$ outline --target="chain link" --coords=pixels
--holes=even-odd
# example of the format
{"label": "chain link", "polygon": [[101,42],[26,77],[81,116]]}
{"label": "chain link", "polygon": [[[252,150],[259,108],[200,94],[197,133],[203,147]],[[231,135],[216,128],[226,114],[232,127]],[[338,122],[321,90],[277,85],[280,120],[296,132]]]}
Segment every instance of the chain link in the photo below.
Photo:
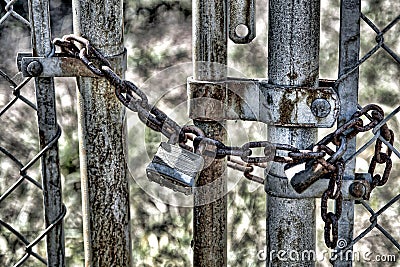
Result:
{"label": "chain link", "polygon": [[[370,173],[372,178],[372,182],[371,187],[374,188],[377,186],[383,186],[388,180],[391,170],[392,166],[392,162],[391,157],[392,151],[387,145],[386,151],[381,153],[383,142],[378,138],[375,145],[375,153],[371,160],[368,172]],[[394,132],[388,128],[386,124],[381,127],[381,136],[393,146],[394,140]],[[376,164],[385,164],[384,170],[382,175],[380,174],[375,174]]]}
{"label": "chain link", "polygon": [[[328,135],[315,145],[306,150],[302,150],[287,144],[273,143],[266,141],[247,142],[240,147],[234,146],[227,146],[219,141],[206,137],[201,129],[191,125],[180,126],[159,109],[149,104],[146,94],[131,82],[122,79],[113,71],[107,58],[90,45],[89,41],[83,38],[72,35],[66,35],[61,39],[54,39],[54,45],[60,47],[61,53],[67,56],[78,58],[94,73],[99,76],[104,77],[115,87],[115,94],[124,106],[137,113],[140,119],[145,125],[167,137],[172,144],[179,143],[180,147],[207,157],[222,158],[227,157],[227,166],[233,169],[241,171],[247,179],[263,184],[265,179],[253,174],[254,167],[266,168],[269,162],[275,162],[286,163],[285,169],[301,163],[307,163],[306,167],[318,164],[328,171],[324,178],[329,178],[329,184],[321,199],[321,217],[325,223],[324,230],[324,236],[327,247],[334,249],[338,239],[338,222],[341,216],[343,196],[341,190],[345,162],[342,157],[346,151],[348,141],[354,138],[360,133],[374,129],[384,118],[384,112],[379,106],[372,104],[366,106],[355,113],[350,120],[341,126],[334,132]],[[387,182],[392,166],[391,156],[392,150],[387,146],[386,151],[382,152],[383,141],[378,138],[375,145],[375,151],[370,163],[369,172],[373,178],[371,187],[382,186]],[[393,146],[394,138],[393,131],[385,124],[380,127],[380,136]],[[383,175],[375,173],[376,164],[385,164]],[[252,156],[254,148],[264,148],[263,156]],[[328,212],[328,199],[335,201],[335,212]],[[98,67],[89,59],[93,58],[100,62]],[[364,125],[363,116],[367,117],[371,121]],[[330,144],[337,147],[336,151],[329,147]],[[192,147],[187,143],[192,140]]]}

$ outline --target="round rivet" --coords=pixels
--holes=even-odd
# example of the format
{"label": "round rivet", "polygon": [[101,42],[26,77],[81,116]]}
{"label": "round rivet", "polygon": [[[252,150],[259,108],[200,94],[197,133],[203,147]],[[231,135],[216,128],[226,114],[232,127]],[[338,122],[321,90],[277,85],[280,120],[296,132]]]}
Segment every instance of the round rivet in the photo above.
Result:
{"label": "round rivet", "polygon": [[35,61],[30,62],[27,67],[26,70],[31,76],[35,77],[39,76],[42,72],[43,71],[43,67],[41,63],[35,60]]}
{"label": "round rivet", "polygon": [[366,188],[364,184],[360,182],[355,182],[351,184],[349,188],[349,191],[351,195],[357,198],[363,198],[366,193]]}
{"label": "round rivet", "polygon": [[240,38],[246,38],[244,37],[248,36],[249,32],[248,26],[244,24],[240,24],[236,26],[235,30],[235,34]]}
{"label": "round rivet", "polygon": [[324,118],[328,116],[329,115],[331,110],[331,106],[329,102],[325,99],[321,98],[318,98],[314,100],[311,105],[311,110],[315,117]]}

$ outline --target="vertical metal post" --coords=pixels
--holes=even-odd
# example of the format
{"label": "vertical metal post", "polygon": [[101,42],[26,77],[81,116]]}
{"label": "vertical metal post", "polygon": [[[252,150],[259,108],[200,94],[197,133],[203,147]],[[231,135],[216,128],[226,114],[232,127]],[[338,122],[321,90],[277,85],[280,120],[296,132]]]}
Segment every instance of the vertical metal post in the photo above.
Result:
{"label": "vertical metal post", "polygon": [[[53,223],[60,217],[63,212],[62,196],[61,179],[59,165],[58,143],[56,141],[51,148],[41,157],[41,167],[43,188],[44,200],[45,221],[46,227]],[[57,136],[58,129],[56,113],[56,106],[54,84],[54,78],[35,78],[37,110],[40,145],[42,149]],[[30,0],[29,4],[31,28],[33,55],[45,57],[52,53],[49,5],[49,0]],[[47,256],[48,266],[65,266],[65,258],[64,237],[63,224],[59,223],[46,235]]]}
{"label": "vertical metal post", "polygon": [[[84,242],[86,266],[96,267],[109,266],[131,266],[131,245],[129,221],[129,191],[126,160],[125,155],[125,110],[114,94],[114,89],[109,82],[102,78],[93,78],[81,77],[77,79],[78,91],[78,102],[80,157],[81,168]],[[90,41],[92,45],[106,56],[118,56],[124,52],[123,37],[123,0],[99,0],[95,2],[80,0],[73,0],[74,22],[74,32]],[[116,74],[123,75],[122,65]]]}
{"label": "vertical metal post", "polygon": [[[193,221],[194,235],[193,242],[194,256],[193,260],[194,266],[219,267],[227,266],[227,235],[226,222],[227,218],[226,177],[226,164],[225,160],[214,160],[210,166],[203,170],[197,182],[197,186],[201,186],[213,182],[213,190],[205,191],[200,190],[194,193],[194,217]],[[227,48],[227,0],[193,0],[193,59],[194,69],[193,74],[195,79],[200,80],[223,80],[226,78]],[[207,136],[224,142],[226,138],[225,122],[205,121],[195,120],[195,125],[201,128]],[[205,199],[209,198],[210,194],[218,197],[209,204],[204,204]]]}
{"label": "vertical metal post", "polygon": [[[359,58],[360,40],[360,19],[361,5],[360,0],[341,0],[340,24],[339,57],[339,78],[358,62]],[[338,126],[342,125],[349,120],[353,114],[357,111],[359,73],[358,69],[348,75],[344,80],[339,83],[338,90],[339,97],[341,101],[341,108],[338,120]],[[352,240],[353,236],[354,218],[354,201],[350,201],[344,200],[342,206],[342,214],[339,223],[339,233],[338,238],[344,240],[349,244]],[[344,175],[344,179],[353,180],[355,176],[355,159],[346,164]],[[333,266],[347,267],[352,265],[351,257],[338,257]],[[356,149],[356,139],[348,140],[347,150],[344,156],[345,159],[355,153]]]}
{"label": "vertical metal post", "polygon": [[[311,87],[318,85],[319,65],[320,4],[319,0],[269,0],[268,71],[269,82],[273,84],[286,85],[299,85]],[[314,260],[305,260],[297,256],[296,252],[300,255],[305,251],[315,251],[315,199],[297,199],[281,198],[268,195],[267,202],[267,266],[286,266],[290,265],[303,266],[314,266]],[[289,144],[302,149],[317,141],[317,130],[308,128],[282,127],[268,126],[268,141]],[[267,179],[277,179],[281,177],[286,177],[282,164],[273,163]],[[286,255],[279,255],[280,251],[284,251]],[[288,186],[288,182],[281,185]],[[285,110],[284,106],[281,110]]]}

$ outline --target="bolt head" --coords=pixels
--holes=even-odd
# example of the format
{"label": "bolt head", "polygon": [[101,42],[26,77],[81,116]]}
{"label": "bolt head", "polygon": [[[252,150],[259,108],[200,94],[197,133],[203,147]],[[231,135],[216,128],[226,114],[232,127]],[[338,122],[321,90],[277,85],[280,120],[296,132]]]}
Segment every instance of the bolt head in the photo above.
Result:
{"label": "bolt head", "polygon": [[311,105],[311,110],[315,117],[324,118],[328,116],[329,115],[331,110],[331,106],[329,102],[325,99],[321,98],[318,98],[314,100]]}
{"label": "bolt head", "polygon": [[42,72],[43,71],[43,67],[41,63],[35,60],[35,61],[30,62],[27,67],[27,71],[31,76],[35,77],[39,76]]}
{"label": "bolt head", "polygon": [[357,198],[361,198],[365,196],[367,190],[364,184],[360,182],[355,182],[351,184],[349,188],[349,191],[351,195]]}

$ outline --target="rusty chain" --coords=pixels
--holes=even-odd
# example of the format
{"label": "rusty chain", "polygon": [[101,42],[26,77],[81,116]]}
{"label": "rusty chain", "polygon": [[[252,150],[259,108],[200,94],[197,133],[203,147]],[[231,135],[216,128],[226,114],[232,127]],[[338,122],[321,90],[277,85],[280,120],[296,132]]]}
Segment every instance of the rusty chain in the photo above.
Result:
{"label": "rusty chain", "polygon": [[[149,104],[146,94],[131,82],[122,79],[111,69],[111,65],[107,58],[94,48],[86,39],[72,35],[68,35],[60,39],[55,39],[53,44],[61,49],[60,55],[78,58],[95,74],[108,80],[115,88],[115,94],[124,106],[137,113],[139,118],[145,125],[167,137],[170,143],[179,143],[180,147],[200,154],[204,157],[222,158],[227,157],[227,166],[233,169],[241,171],[247,179],[263,184],[265,179],[253,174],[254,167],[266,168],[267,162],[275,162],[286,163],[285,169],[301,163],[306,163],[306,166],[319,165],[323,167],[326,173],[325,178],[329,178],[329,184],[321,199],[321,217],[325,223],[324,232],[324,237],[327,247],[334,249],[338,239],[338,222],[342,212],[342,202],[343,198],[341,188],[345,163],[343,156],[347,148],[348,141],[356,137],[359,133],[372,130],[384,119],[384,112],[380,107],[374,104],[370,104],[356,112],[349,121],[308,149],[302,150],[287,144],[272,143],[267,141],[248,142],[240,147],[226,145],[219,141],[206,137],[201,129],[191,125],[180,126],[162,111],[156,107]],[[373,178],[371,188],[384,185],[387,181],[392,167],[391,150],[387,145],[386,151],[382,152],[383,142],[378,138],[375,145],[375,151],[370,163],[369,172]],[[385,123],[379,129],[381,136],[393,146],[394,134]],[[336,212],[328,212],[328,199],[335,201]],[[383,174],[375,174],[376,164],[385,164]],[[252,156],[254,148],[264,148],[263,156]],[[91,57],[100,62],[98,67],[92,62]],[[371,121],[364,125],[363,116]],[[336,151],[329,147],[330,144],[337,147]],[[192,146],[188,145],[188,141],[192,141]]]}
{"label": "rusty chain", "polygon": [[[322,165],[327,171],[327,175],[330,180],[328,188],[323,194],[321,200],[321,216],[325,224],[324,231],[324,237],[327,247],[334,249],[336,246],[338,238],[338,223],[342,210],[342,199],[341,186],[343,178],[344,167],[345,163],[342,157],[347,148],[347,142],[352,139],[360,133],[372,130],[384,119],[384,111],[378,106],[374,104],[370,104],[353,114],[351,120],[341,126],[334,132],[328,135],[315,145],[317,151],[325,151],[330,157],[327,161],[323,158],[319,158],[313,163]],[[371,188],[384,185],[387,181],[391,170],[392,165],[390,157],[392,152],[388,146],[385,153],[381,152],[383,143],[380,139],[376,140],[375,151],[370,163],[369,172],[373,178]],[[382,137],[392,145],[394,140],[394,132],[388,128],[387,123],[380,127]],[[379,173],[374,175],[376,163],[381,164],[386,164],[382,177]],[[334,200],[336,209],[335,213],[328,211],[328,199]],[[335,152],[328,147],[329,142],[339,148]],[[361,117],[365,116],[371,121],[365,125]]]}

